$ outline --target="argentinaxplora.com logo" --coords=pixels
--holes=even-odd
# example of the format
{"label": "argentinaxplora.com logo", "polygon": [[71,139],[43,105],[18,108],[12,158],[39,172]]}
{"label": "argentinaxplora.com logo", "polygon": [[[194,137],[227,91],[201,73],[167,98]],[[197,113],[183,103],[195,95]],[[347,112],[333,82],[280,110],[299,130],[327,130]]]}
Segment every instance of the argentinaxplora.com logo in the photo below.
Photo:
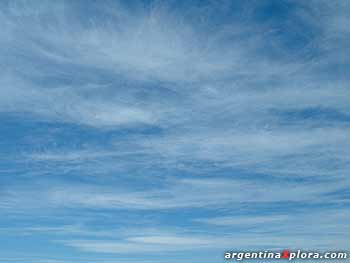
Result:
{"label": "argentinaxplora.com logo", "polygon": [[331,259],[344,260],[350,257],[347,252],[341,251],[321,252],[303,251],[302,250],[292,251],[286,249],[281,252],[273,251],[247,251],[229,252],[225,252],[225,259],[230,260],[234,260],[241,261],[245,259],[285,259],[290,261],[297,259],[315,259],[313,260],[322,259]]}

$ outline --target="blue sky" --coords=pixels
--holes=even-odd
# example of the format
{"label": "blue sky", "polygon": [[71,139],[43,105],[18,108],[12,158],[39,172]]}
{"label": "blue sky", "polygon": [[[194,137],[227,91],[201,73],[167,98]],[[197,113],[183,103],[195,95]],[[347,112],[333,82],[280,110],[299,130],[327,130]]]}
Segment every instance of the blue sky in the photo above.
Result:
{"label": "blue sky", "polygon": [[321,1],[67,1],[3,1],[0,6],[0,263],[203,263],[222,262],[225,250],[311,249],[332,250],[349,249],[350,219],[349,205],[350,167],[350,95],[348,70],[350,63],[350,2],[345,0]]}

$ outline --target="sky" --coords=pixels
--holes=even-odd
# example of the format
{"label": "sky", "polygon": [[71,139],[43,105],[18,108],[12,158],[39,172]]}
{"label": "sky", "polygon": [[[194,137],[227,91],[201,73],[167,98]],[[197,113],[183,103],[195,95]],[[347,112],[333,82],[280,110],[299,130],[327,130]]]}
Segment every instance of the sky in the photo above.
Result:
{"label": "sky", "polygon": [[350,64],[350,0],[211,1],[203,0],[133,1],[45,1],[1,0],[0,8],[0,263],[203,263],[224,262],[224,251],[297,249],[312,250],[349,250],[350,220],[350,76],[348,71]]}

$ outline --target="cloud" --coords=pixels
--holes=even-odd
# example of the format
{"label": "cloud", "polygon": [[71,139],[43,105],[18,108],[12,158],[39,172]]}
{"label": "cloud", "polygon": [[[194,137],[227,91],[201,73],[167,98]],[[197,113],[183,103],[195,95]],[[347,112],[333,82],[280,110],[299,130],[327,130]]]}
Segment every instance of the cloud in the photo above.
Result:
{"label": "cloud", "polygon": [[266,216],[231,216],[211,218],[203,219],[199,219],[195,221],[199,222],[216,225],[221,226],[235,226],[239,227],[261,225],[270,224],[283,223],[287,218],[288,220],[288,216],[284,215],[270,215]]}
{"label": "cloud", "polygon": [[[191,236],[181,235],[172,235],[146,236],[142,235],[135,237],[118,240],[80,240],[58,241],[63,243],[68,246],[87,252],[109,253],[116,254],[143,253],[150,254],[179,251],[189,251],[187,250],[198,251],[203,250],[210,251],[220,249],[243,249],[246,247],[253,249],[258,249],[263,247],[264,250],[281,250],[287,247],[290,249],[296,249],[295,240],[305,249],[313,249],[317,248],[323,250],[329,249],[329,247],[337,246],[339,248],[344,248],[342,241],[347,240],[342,236],[337,236],[336,241],[332,239],[326,238],[320,234],[316,243],[309,234],[300,235],[300,233],[288,233],[272,234],[268,232],[260,233],[247,233],[237,232],[235,235],[222,233],[220,237],[216,235],[203,235],[192,233]],[[314,242],[310,243],[311,239]]]}
{"label": "cloud", "polygon": [[[346,244],[348,194],[350,109],[347,72],[349,39],[348,20],[349,6],[346,1],[244,2],[207,1],[194,6],[182,1],[142,3],[117,1],[100,4],[40,1],[1,3],[0,22],[3,26],[0,35],[0,107],[1,157],[0,210],[19,225],[12,228],[19,230],[6,234],[15,236],[22,231],[34,239],[39,237],[82,253],[159,254],[180,251],[186,256],[193,250],[248,248],[312,247],[317,248],[342,247]],[[29,220],[43,221],[42,225],[22,225]],[[170,228],[163,231],[147,231],[147,225],[157,228]],[[118,262],[139,261],[117,257]],[[142,258],[143,262],[155,262],[154,258]],[[121,232],[120,228],[126,228],[131,233]]]}
{"label": "cloud", "polygon": [[[91,17],[91,23],[83,24],[83,18],[74,14],[74,8],[63,2],[54,7],[56,11],[54,15],[47,4],[39,3],[40,9],[25,4],[14,7],[10,4],[9,13],[2,12],[1,20],[8,24],[11,34],[19,37],[13,39],[2,36],[5,45],[10,46],[9,52],[22,62],[20,69],[16,60],[8,56],[6,69],[3,79],[1,107],[11,111],[23,111],[58,120],[85,124],[99,127],[132,124],[151,124],[163,126],[186,122],[189,112],[192,116],[191,120],[207,116],[206,108],[213,112],[207,117],[214,118],[213,113],[223,112],[230,113],[236,119],[253,118],[257,111],[273,108],[316,106],[320,104],[343,109],[347,105],[342,86],[336,94],[325,82],[320,89],[317,80],[318,75],[310,72],[308,61],[297,61],[289,62],[268,58],[265,53],[257,51],[268,39],[261,30],[266,30],[255,23],[232,23],[228,21],[216,30],[211,31],[209,35],[202,29],[198,29],[186,16],[182,17],[165,4],[155,6],[148,12],[140,10],[132,16],[127,7],[116,3],[108,14],[107,22],[103,23]],[[33,57],[39,58],[36,62],[41,71],[32,67],[30,62]],[[48,14],[53,16],[47,26],[43,26],[42,21]],[[26,29],[31,28],[31,35],[17,33]],[[151,94],[141,100],[142,92]],[[305,70],[310,76],[298,73]],[[169,89],[175,97],[167,95]],[[307,91],[301,86],[309,86]],[[290,78],[296,79],[291,84]],[[108,12],[102,8],[101,12]]]}
{"label": "cloud", "polygon": [[[128,186],[128,188],[101,186],[97,187],[89,185],[79,184],[72,186],[65,184],[60,186],[57,184],[53,187],[43,184],[39,187],[34,188],[30,185],[25,188],[14,189],[4,196],[3,202],[11,207],[23,207],[23,214],[28,209],[58,208],[63,209],[67,208],[86,209],[147,210],[156,210],[190,208],[222,208],[228,205],[256,203],[264,203],[285,202],[307,202],[316,204],[322,202],[330,203],[338,201],[329,198],[330,194],[335,193],[340,190],[339,185],[339,181],[331,182],[300,182],[272,181],[264,182],[263,180],[223,179],[209,179],[199,178],[197,179],[174,179],[168,182],[164,182],[162,187],[157,186],[141,191],[134,190]],[[343,186],[347,184],[347,181],[343,181]],[[40,195],[44,199],[37,199]],[[23,200],[26,195],[25,202]]]}
{"label": "cloud", "polygon": [[62,241],[66,246],[70,246],[81,250],[93,252],[122,254],[125,253],[140,253],[145,252],[150,253],[171,251],[200,249],[204,247],[209,247],[214,244],[214,240],[209,240],[209,237],[178,236],[174,235],[166,236],[163,235],[159,236],[142,236],[130,237],[125,240],[116,241],[106,240],[80,240]]}

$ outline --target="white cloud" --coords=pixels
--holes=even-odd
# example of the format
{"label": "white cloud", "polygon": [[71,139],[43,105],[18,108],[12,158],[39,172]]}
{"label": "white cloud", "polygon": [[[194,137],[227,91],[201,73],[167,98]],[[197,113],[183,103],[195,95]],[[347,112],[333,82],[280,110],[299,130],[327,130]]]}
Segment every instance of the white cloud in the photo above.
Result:
{"label": "white cloud", "polygon": [[[25,184],[2,184],[0,209],[8,214],[33,215],[52,211],[52,217],[64,210],[98,211],[161,212],[186,208],[230,210],[231,205],[294,203],[310,205],[329,204],[348,205],[348,197],[331,195],[349,187],[349,102],[348,81],[332,65],[347,65],[346,47],[349,43],[347,24],[348,4],[344,1],[317,4],[301,3],[302,10],[292,14],[315,27],[315,37],[306,44],[301,56],[279,46],[278,41],[271,36],[274,28],[245,19],[211,27],[201,24],[175,12],[165,4],[155,4],[148,10],[131,11],[120,3],[101,11],[107,19],[85,19],[68,3],[38,3],[30,7],[28,2],[11,3],[0,12],[0,49],[2,74],[0,78],[0,113],[13,112],[43,120],[90,126],[100,137],[107,128],[150,126],[160,129],[156,134],[126,133],[124,138],[114,137],[107,143],[98,141],[76,146],[68,140],[63,147],[42,144],[40,149],[26,150],[16,162],[25,168],[13,171],[28,179]],[[259,216],[254,215],[205,217],[194,221],[211,229],[214,234],[182,233],[156,233],[123,234],[119,240],[105,231],[90,230],[78,225],[72,225],[26,228],[29,233],[62,233],[62,244],[89,252],[118,253],[175,251],[199,248],[277,247],[290,246],[327,248],[345,246],[346,240],[340,228],[348,230],[345,223],[348,218],[345,209],[297,217],[290,214]],[[263,225],[270,233],[260,231],[232,235],[216,233],[213,229],[236,227],[253,229]],[[331,113],[331,117],[318,116],[290,118],[289,112],[302,112],[310,109],[321,109]],[[88,175],[96,176],[85,180],[100,180],[100,185],[66,182],[66,175],[76,178]],[[134,183],[149,183],[141,190],[136,190]],[[201,20],[206,21],[213,16],[200,12]],[[224,176],[215,173],[221,169],[230,168]],[[271,54],[283,48],[287,50],[281,55]],[[330,232],[337,238],[332,239],[322,234]],[[294,235],[287,230],[294,226]],[[246,176],[240,180],[242,170]]]}
{"label": "white cloud", "polygon": [[221,226],[229,226],[244,227],[251,226],[249,227],[256,226],[262,226],[266,224],[272,225],[284,223],[283,222],[288,219],[288,215],[275,215],[261,216],[257,215],[259,216],[234,216],[216,217],[214,218],[198,219],[194,221],[204,223]]}
{"label": "white cloud", "polygon": [[[166,5],[154,6],[150,13],[142,12],[131,14],[127,8],[116,4],[111,13],[117,24],[101,24],[97,20],[84,27],[81,20],[65,15],[64,10],[71,10],[64,4],[57,4],[55,13],[48,26],[43,26],[40,22],[46,14],[51,14],[51,8],[44,4],[39,4],[39,9],[25,5],[20,8],[12,8],[10,14],[1,13],[1,21],[8,24],[9,33],[13,38],[9,38],[4,33],[0,36],[4,43],[12,47],[9,52],[19,52],[18,58],[25,61],[20,65],[9,59],[5,73],[0,80],[2,82],[0,106],[2,110],[30,112],[44,117],[101,127],[136,123],[164,125],[182,123],[206,116],[215,122],[215,114],[223,113],[238,120],[253,119],[257,112],[272,108],[298,108],[323,105],[348,110],[346,87],[338,87],[334,93],[334,86],[317,80],[318,76],[309,69],[309,64],[304,61],[287,62],[268,58],[256,51],[264,43],[266,36],[260,32],[259,25],[238,24],[227,24],[222,29],[209,34],[197,29],[195,24],[174,14]],[[116,78],[126,79],[130,84],[114,80],[105,80],[111,85],[110,89],[100,85],[89,91],[90,97],[84,96],[82,90],[87,90],[87,84],[68,86],[57,81],[61,79],[80,79],[87,81],[92,76],[79,73],[79,66],[97,76],[102,69]],[[161,91],[165,82],[167,88],[173,91],[181,98],[174,103],[171,98],[151,98],[146,104],[131,91],[138,85],[158,86]],[[23,53],[37,58],[52,66],[39,70],[27,63]],[[40,84],[36,81],[48,78],[55,79],[49,83]],[[26,34],[19,35],[18,31],[28,29],[32,32],[30,37]],[[103,93],[103,99],[97,99]]]}
{"label": "white cloud", "polygon": [[[325,182],[288,182],[255,180],[227,179],[211,179],[199,178],[197,179],[174,179],[161,187],[157,186],[143,191],[137,191],[130,188],[123,188],[116,186],[101,186],[97,187],[80,184],[55,186],[46,185],[36,186],[30,185],[12,190],[3,196],[3,203],[7,204],[8,210],[15,212],[22,206],[21,214],[29,210],[32,214],[36,209],[64,209],[68,208],[85,209],[144,210],[158,210],[188,208],[218,208],[237,204],[262,203],[287,202],[306,202],[311,203],[332,202],[328,194],[340,190],[348,184],[347,180],[324,183]],[[158,181],[157,185],[162,183]]]}

